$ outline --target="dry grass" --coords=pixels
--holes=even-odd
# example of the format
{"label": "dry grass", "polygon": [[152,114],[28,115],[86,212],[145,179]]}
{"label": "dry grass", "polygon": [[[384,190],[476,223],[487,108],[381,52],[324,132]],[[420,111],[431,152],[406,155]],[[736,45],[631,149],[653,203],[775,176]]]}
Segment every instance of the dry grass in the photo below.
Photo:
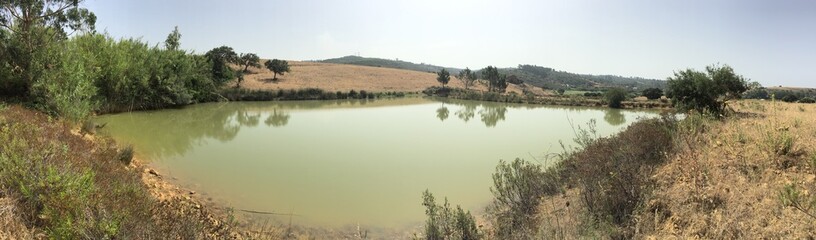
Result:
{"label": "dry grass", "polygon": [[[787,184],[796,183],[805,197],[810,197],[816,190],[813,166],[809,164],[810,155],[815,151],[813,144],[816,140],[816,119],[813,115],[816,105],[761,101],[738,101],[729,104],[738,112],[736,117],[722,121],[702,120],[695,127],[698,134],[687,132],[678,135],[678,152],[671,156],[669,162],[658,169],[652,177],[656,184],[653,195],[636,216],[638,236],[649,239],[684,238],[727,239],[757,239],[764,238],[803,239],[816,234],[815,219],[792,207],[784,206],[780,200],[780,193]],[[786,151],[779,151],[779,139],[789,144]]]}
{"label": "dry grass", "polygon": [[[291,71],[282,76],[278,75],[278,80],[272,80],[274,74],[266,68],[250,68],[251,74],[246,75],[244,80],[241,84],[242,88],[257,90],[265,90],[317,88],[332,92],[338,91],[363,90],[370,92],[419,92],[429,87],[441,85],[436,80],[437,75],[433,73],[398,69],[352,65],[308,62],[289,61]],[[452,76],[448,86],[460,88],[464,88],[462,82]],[[522,93],[521,86],[510,84],[508,92]],[[485,85],[477,85],[475,89],[486,90]],[[529,87],[528,89],[541,92],[541,90],[535,87]]]}

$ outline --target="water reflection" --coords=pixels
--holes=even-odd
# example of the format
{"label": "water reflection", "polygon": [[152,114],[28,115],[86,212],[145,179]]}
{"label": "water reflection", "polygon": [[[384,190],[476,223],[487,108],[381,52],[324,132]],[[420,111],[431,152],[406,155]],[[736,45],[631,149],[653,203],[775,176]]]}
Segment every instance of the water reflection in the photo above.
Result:
{"label": "water reflection", "polygon": [[437,118],[439,118],[441,122],[442,121],[446,120],[449,116],[449,112],[448,108],[443,105],[443,106],[439,108],[436,110],[437,114]]}
{"label": "water reflection", "polygon": [[605,112],[604,119],[606,122],[613,126],[618,126],[624,124],[626,121],[624,114],[622,113],[620,109],[607,109]]}
{"label": "water reflection", "polygon": [[618,126],[626,123],[626,118],[623,110],[619,109],[602,109],[586,107],[559,106],[541,105],[519,104],[474,101],[450,99],[433,99],[442,102],[442,106],[436,110],[437,117],[442,121],[446,120],[449,114],[448,105],[458,106],[458,108],[454,113],[460,120],[467,122],[475,117],[477,112],[485,127],[494,127],[500,122],[505,120],[508,109],[516,108],[521,109],[533,109],[540,108],[561,109],[570,112],[597,111],[599,110],[604,111],[604,121],[613,126]]}
{"label": "water reflection", "polygon": [[267,126],[280,127],[284,126],[288,123],[290,116],[291,115],[287,114],[281,110],[277,109],[273,109],[273,113],[264,121]]}
{"label": "water reflection", "polygon": [[[102,132],[115,132],[120,140],[146,150],[138,152],[152,158],[159,158],[184,154],[194,147],[203,145],[212,140],[223,142],[232,141],[243,127],[257,128],[262,121],[267,127],[285,128],[293,118],[293,112],[314,109],[372,107],[421,104],[429,104],[429,99],[417,98],[406,98],[404,99],[373,100],[327,101],[250,102],[201,104],[181,109],[128,113],[101,116],[95,121],[99,123],[112,122]],[[435,110],[436,117],[441,121],[448,120],[452,113],[460,120],[466,123],[478,117],[486,128],[493,128],[505,121],[512,109],[533,109],[540,108],[559,109],[569,112],[604,111],[603,120],[613,126],[623,125],[627,121],[625,111],[617,109],[603,109],[579,107],[565,107],[538,105],[514,104],[446,99],[430,99],[441,103]]]}

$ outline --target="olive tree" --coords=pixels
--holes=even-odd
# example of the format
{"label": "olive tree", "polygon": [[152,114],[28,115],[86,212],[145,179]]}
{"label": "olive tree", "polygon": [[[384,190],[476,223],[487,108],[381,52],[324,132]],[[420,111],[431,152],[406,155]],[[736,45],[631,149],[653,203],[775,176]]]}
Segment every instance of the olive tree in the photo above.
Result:
{"label": "olive tree", "polygon": [[266,68],[273,72],[274,73],[273,78],[273,80],[277,80],[277,76],[278,74],[283,75],[287,72],[291,72],[287,61],[283,60],[275,59],[271,60],[269,60],[264,64]]}
{"label": "olive tree", "polygon": [[674,73],[674,77],[669,77],[666,95],[672,99],[672,104],[678,109],[682,111],[694,110],[700,113],[709,112],[717,115],[722,114],[727,100],[738,98],[748,89],[746,81],[741,75],[735,74],[733,68],[727,65],[722,66],[716,65],[706,66],[706,72],[702,72],[691,69],[688,69]]}

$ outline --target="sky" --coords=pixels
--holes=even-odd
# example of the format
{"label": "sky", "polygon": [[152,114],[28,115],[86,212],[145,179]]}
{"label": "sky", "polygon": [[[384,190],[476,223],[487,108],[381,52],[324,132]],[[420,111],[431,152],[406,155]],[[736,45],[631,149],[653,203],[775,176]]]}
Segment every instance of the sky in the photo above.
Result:
{"label": "sky", "polygon": [[182,48],[201,53],[222,45],[231,46],[239,53],[252,52],[262,57],[292,60],[317,60],[353,55],[410,61],[452,67],[478,69],[488,66],[515,67],[521,64],[532,64],[581,74],[607,74],[662,79],[672,76],[674,71],[690,68],[703,70],[705,66],[718,63],[731,65],[738,74],[767,86],[816,87],[816,1],[694,0],[673,1],[635,0],[572,0],[568,1],[520,0],[491,1],[487,0],[345,0],[254,1],[244,0],[223,1],[201,0],[86,0],[83,5],[97,15],[97,30],[116,38],[139,38],[152,44],[161,44],[176,25],[180,31]]}

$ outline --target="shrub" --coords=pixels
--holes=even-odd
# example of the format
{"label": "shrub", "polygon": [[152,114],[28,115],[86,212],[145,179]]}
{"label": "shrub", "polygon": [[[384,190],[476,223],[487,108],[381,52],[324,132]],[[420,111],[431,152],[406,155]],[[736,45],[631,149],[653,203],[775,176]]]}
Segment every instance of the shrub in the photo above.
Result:
{"label": "shrub", "polygon": [[607,105],[612,108],[621,108],[622,106],[621,104],[624,99],[625,101],[626,95],[626,91],[620,88],[614,88],[609,90],[608,90],[605,95],[605,100],[607,101]]}
{"label": "shrub", "polygon": [[682,111],[694,110],[699,113],[710,112],[718,115],[722,113],[726,100],[734,98],[739,98],[748,88],[745,79],[741,76],[734,73],[733,68],[727,65],[721,67],[717,65],[707,66],[705,73],[689,69],[675,73],[673,77],[668,78],[668,86],[666,94],[671,99],[674,106]]}
{"label": "shrub", "polygon": [[469,211],[465,212],[461,207],[457,205],[456,210],[451,209],[446,197],[443,205],[437,205],[434,196],[427,190],[423,192],[423,204],[426,208],[426,214],[427,218],[424,231],[425,233],[425,239],[431,240],[454,239],[471,240],[480,239],[481,235],[476,226],[475,220]]}
{"label": "shrub", "polygon": [[128,145],[120,150],[117,155],[118,160],[126,165],[130,165],[132,161],[134,153],[132,145]]}
{"label": "shrub", "polygon": [[[645,187],[648,183],[652,168],[665,160],[666,153],[673,148],[672,132],[675,127],[675,120],[668,115],[663,118],[644,120],[630,125],[627,129],[612,137],[599,139],[592,141],[586,141],[584,149],[571,155],[565,160],[564,173],[581,188],[581,200],[590,216],[596,221],[606,222],[624,229],[633,223],[630,218],[632,214],[647,193]],[[632,233],[621,232],[622,237]]]}
{"label": "shrub", "polygon": [[661,89],[657,88],[648,88],[643,90],[642,95],[646,97],[650,100],[658,99],[663,95],[663,91]]}
{"label": "shrub", "polygon": [[806,97],[799,99],[798,103],[816,103],[816,100],[813,98],[809,97]]}
{"label": "shrub", "polygon": [[546,183],[547,176],[539,165],[528,162],[521,159],[516,159],[511,162],[500,161],[493,176],[494,187],[490,189],[494,196],[494,200],[490,207],[490,212],[494,215],[496,223],[496,234],[503,239],[514,239],[523,237],[533,233],[536,225],[535,216],[536,215],[540,198],[546,194],[553,194],[558,191],[556,186],[547,185],[541,183]]}
{"label": "shrub", "polygon": [[94,142],[89,142],[70,132],[65,123],[54,121],[40,113],[35,113],[17,106],[13,106],[0,112],[7,122],[0,127],[0,191],[11,199],[15,199],[15,204],[28,227],[46,232],[52,239],[140,239],[148,236],[163,239],[198,239],[203,230],[190,215],[170,211],[150,196],[140,179],[139,172],[124,169],[116,158],[117,152],[112,141],[98,136]]}
{"label": "shrub", "polygon": [[799,99],[799,97],[793,94],[789,94],[787,95],[786,95],[779,100],[781,100],[785,102],[797,102]]}

